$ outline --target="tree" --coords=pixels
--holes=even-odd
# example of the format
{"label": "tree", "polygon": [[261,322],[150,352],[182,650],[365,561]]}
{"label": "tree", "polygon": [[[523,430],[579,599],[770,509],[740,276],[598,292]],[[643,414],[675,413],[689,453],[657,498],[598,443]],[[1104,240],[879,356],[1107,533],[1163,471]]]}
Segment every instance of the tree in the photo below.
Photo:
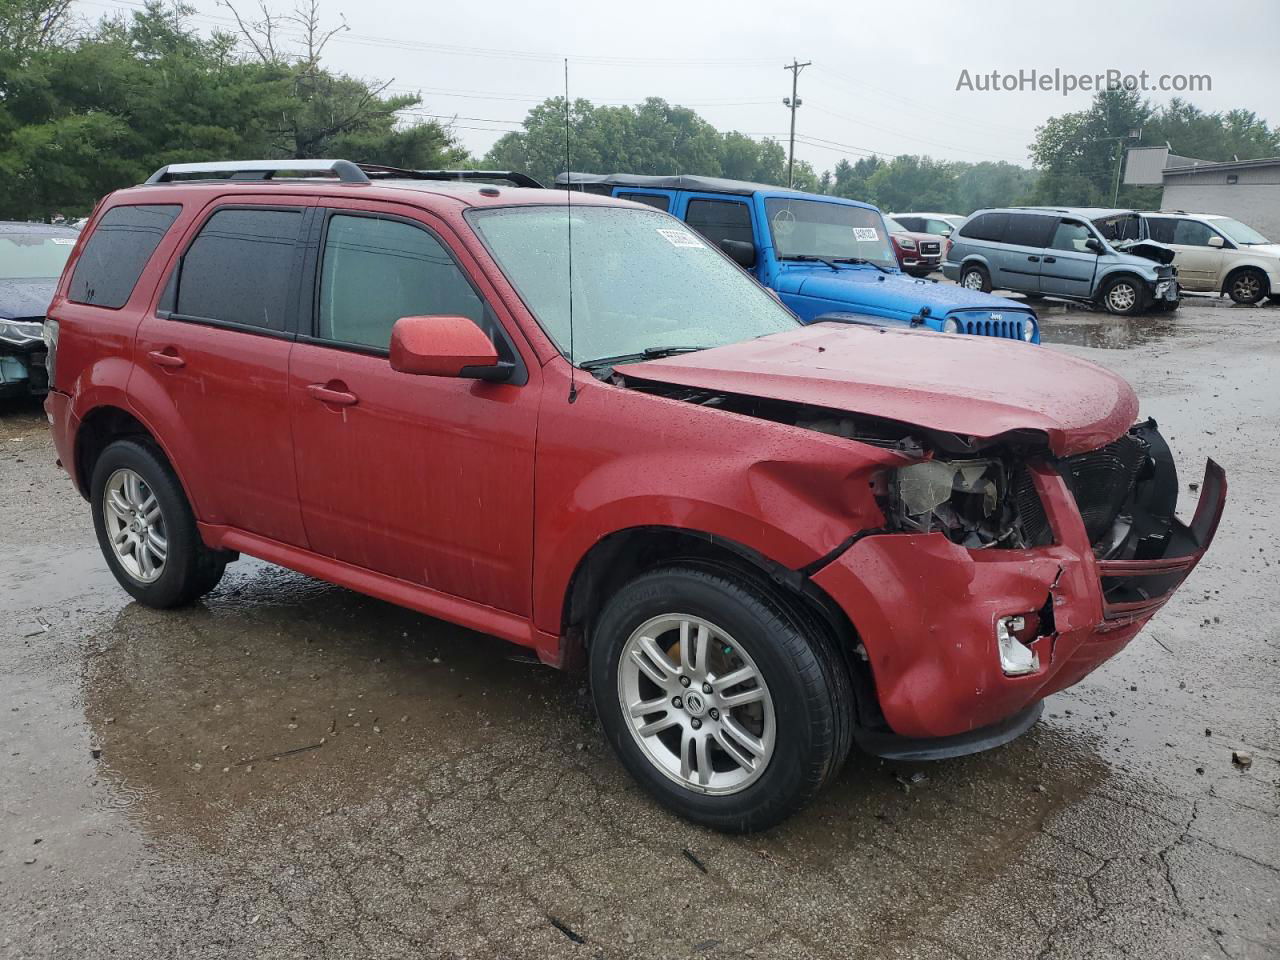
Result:
{"label": "tree", "polygon": [[[624,172],[644,175],[695,174],[778,184],[785,178],[785,154],[781,146],[771,139],[756,140],[737,132],[720,133],[693,111],[655,97],[634,106],[596,106],[584,99],[574,100],[568,120],[570,162],[575,170],[602,173]],[[484,158],[484,166],[520,170],[548,183],[566,166],[566,123],[564,98],[551,98],[530,109],[523,123],[524,130],[503,135]],[[797,186],[819,187],[818,177],[808,164],[797,164]]]}
{"label": "tree", "polygon": [[955,163],[951,202],[944,212],[967,214],[977,209],[1030,203],[1036,180],[1036,173],[1021,166],[1003,161],[997,162],[984,161],[977,163]]}
{"label": "tree", "polygon": [[883,166],[884,162],[880,157],[873,155],[868,157],[862,157],[852,164],[846,159],[842,158],[835,166],[832,185],[829,192],[840,197],[867,202],[874,202],[872,190],[868,184],[868,179]]}
{"label": "tree", "polygon": [[[1088,109],[1056,116],[1037,129],[1031,152],[1039,176],[1034,191],[1034,202],[1069,205],[1110,205],[1116,194],[1116,170],[1126,146],[1168,143],[1176,154],[1208,160],[1252,159],[1280,154],[1280,128],[1272,127],[1249,111],[1236,110],[1223,113],[1206,113],[1177,97],[1162,107],[1155,107],[1136,92],[1114,89],[1099,92]],[[1158,204],[1160,188],[1121,185],[1117,194],[1120,206],[1147,207]],[[1140,140],[1130,139],[1130,132],[1141,130]]]}
{"label": "tree", "polygon": [[951,164],[925,156],[901,155],[876,170],[867,180],[867,185],[877,205],[886,211],[899,210],[946,210],[951,202],[954,173]]}

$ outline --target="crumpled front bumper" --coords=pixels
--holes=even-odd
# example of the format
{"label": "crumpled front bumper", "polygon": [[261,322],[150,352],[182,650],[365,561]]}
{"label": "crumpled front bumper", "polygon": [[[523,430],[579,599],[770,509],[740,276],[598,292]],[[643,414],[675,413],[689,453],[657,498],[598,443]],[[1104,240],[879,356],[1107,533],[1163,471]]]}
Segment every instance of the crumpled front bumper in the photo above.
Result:
{"label": "crumpled front bumper", "polygon": [[[1153,560],[1096,561],[1077,506],[1061,475],[1046,466],[1032,467],[1033,479],[1056,539],[1052,546],[1023,550],[966,550],[938,534],[889,534],[864,537],[812,577],[843,608],[854,625],[869,662],[881,713],[890,732],[901,739],[962,738],[988,728],[1000,728],[1047,696],[1077,682],[1123,648],[1188,576],[1213,539],[1225,505],[1226,483],[1224,470],[1211,459],[1207,464],[1200,500],[1190,526],[1175,520],[1166,555]],[[1039,655],[1039,669],[1024,676],[1006,676],[1001,668],[996,639],[996,620],[1012,616],[1034,617],[1040,629],[1030,646]]]}

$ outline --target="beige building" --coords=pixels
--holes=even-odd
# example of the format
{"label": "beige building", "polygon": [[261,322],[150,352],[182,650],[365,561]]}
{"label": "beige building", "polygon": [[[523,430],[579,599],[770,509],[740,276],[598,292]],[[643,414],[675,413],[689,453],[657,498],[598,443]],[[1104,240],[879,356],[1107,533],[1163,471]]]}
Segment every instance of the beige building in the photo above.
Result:
{"label": "beige building", "polygon": [[1163,191],[1160,209],[1224,215],[1234,218],[1253,227],[1273,241],[1280,241],[1280,157],[1241,161],[1209,162],[1172,154],[1168,147],[1131,148],[1127,153],[1124,182],[1133,185],[1162,185]]}

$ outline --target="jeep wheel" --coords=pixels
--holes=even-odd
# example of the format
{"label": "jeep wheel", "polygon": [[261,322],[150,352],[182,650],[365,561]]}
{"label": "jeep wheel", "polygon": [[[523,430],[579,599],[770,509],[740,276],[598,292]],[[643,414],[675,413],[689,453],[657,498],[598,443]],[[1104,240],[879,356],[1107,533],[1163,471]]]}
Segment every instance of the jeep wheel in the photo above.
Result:
{"label": "jeep wheel", "polygon": [[1239,271],[1231,276],[1227,285],[1227,293],[1233,301],[1239,304],[1251,305],[1257,303],[1267,295],[1268,289],[1267,277],[1259,270],[1248,268]]}
{"label": "jeep wheel", "polygon": [[1102,304],[1109,313],[1120,315],[1131,315],[1139,313],[1146,307],[1147,296],[1145,288],[1141,281],[1128,277],[1119,277],[1109,282],[1104,289],[1101,298]]}
{"label": "jeep wheel", "polygon": [[228,560],[203,544],[184,493],[171,468],[151,445],[134,440],[120,440],[109,445],[96,460],[91,480],[91,498],[95,529],[101,549],[119,584],[140,603],[157,608],[170,608],[189,603],[213,589],[220,580]]}
{"label": "jeep wheel", "polygon": [[721,573],[689,567],[673,567],[644,574],[623,587],[608,601],[595,627],[590,650],[590,673],[593,696],[605,733],[626,768],[658,801],[690,820],[722,831],[745,832],[769,828],[802,807],[842,765],[851,743],[853,708],[850,681],[825,629],[761,589]]}
{"label": "jeep wheel", "polygon": [[960,285],[966,289],[989,293],[992,289],[991,280],[988,273],[983,267],[975,265],[965,267],[961,275]]}

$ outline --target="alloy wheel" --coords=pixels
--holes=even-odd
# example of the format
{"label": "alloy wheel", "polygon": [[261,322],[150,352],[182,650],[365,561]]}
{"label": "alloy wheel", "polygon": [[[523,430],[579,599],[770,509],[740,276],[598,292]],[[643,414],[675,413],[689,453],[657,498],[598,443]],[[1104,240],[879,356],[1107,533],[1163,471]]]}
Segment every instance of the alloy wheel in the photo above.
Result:
{"label": "alloy wheel", "polygon": [[1114,285],[1107,293],[1107,303],[1114,311],[1122,313],[1131,310],[1137,302],[1137,291],[1132,285],[1123,282]]}
{"label": "alloy wheel", "polygon": [[649,762],[671,780],[692,791],[714,795],[734,794],[746,788],[762,774],[771,759],[777,735],[774,705],[761,671],[747,652],[741,649],[733,638],[711,622],[695,616],[673,613],[654,617],[637,627],[624,645],[618,665],[617,690],[620,706],[634,738]]}
{"label": "alloy wheel", "polygon": [[983,284],[983,280],[981,275],[977,270],[966,272],[963,278],[962,286],[967,289],[972,290],[981,290]]}
{"label": "alloy wheel", "polygon": [[1239,302],[1252,302],[1261,298],[1261,284],[1257,276],[1246,273],[1235,278],[1232,284],[1232,297]]}
{"label": "alloy wheel", "polygon": [[168,542],[164,518],[156,495],[139,474],[127,467],[113,472],[107,480],[102,505],[108,540],[119,563],[130,576],[141,583],[153,583],[163,574],[168,552]]}

